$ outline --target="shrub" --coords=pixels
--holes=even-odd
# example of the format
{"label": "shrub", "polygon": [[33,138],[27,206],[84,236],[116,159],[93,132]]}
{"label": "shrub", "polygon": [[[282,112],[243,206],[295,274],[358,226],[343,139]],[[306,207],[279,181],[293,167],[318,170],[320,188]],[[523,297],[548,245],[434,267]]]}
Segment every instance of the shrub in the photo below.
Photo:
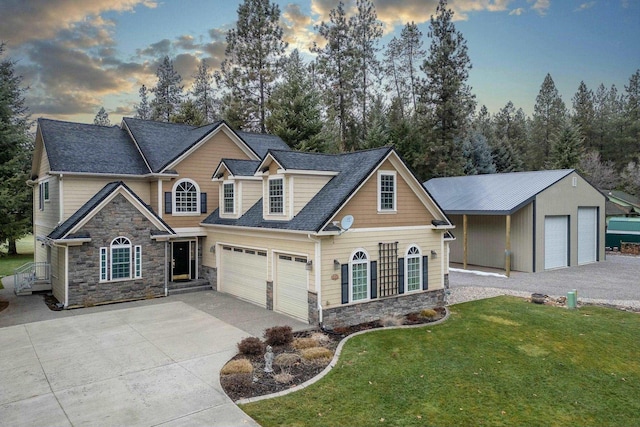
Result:
{"label": "shrub", "polygon": [[327,335],[323,333],[319,332],[316,332],[311,335],[311,338],[317,342],[320,346],[325,346],[331,343],[331,338]]}
{"label": "shrub", "polygon": [[292,353],[283,353],[277,355],[274,359],[274,364],[280,368],[281,370],[288,369],[292,367],[300,361],[300,357],[296,354]]}
{"label": "shrub", "polygon": [[399,318],[394,316],[384,316],[384,317],[380,319],[380,324],[385,327],[398,326],[402,325],[402,319]]}
{"label": "shrub", "polygon": [[249,360],[244,358],[242,359],[236,359],[229,362],[222,368],[221,373],[222,375],[241,374],[251,374],[253,371],[253,366]]}
{"label": "shrub", "polygon": [[253,381],[252,374],[244,373],[237,373],[233,374],[225,375],[220,378],[220,382],[224,389],[237,392],[241,392],[253,386]]}
{"label": "shrub", "polygon": [[260,354],[264,352],[264,345],[260,339],[256,337],[248,337],[240,341],[237,346],[240,353],[246,355],[256,355]]}
{"label": "shrub", "polygon": [[293,340],[292,346],[296,349],[301,349],[313,347],[316,347],[320,344],[315,339],[311,338],[297,338]]}
{"label": "shrub", "polygon": [[265,338],[266,344],[272,346],[285,345],[291,343],[293,340],[293,334],[291,326],[276,326],[271,328],[266,329],[264,334]]}
{"label": "shrub", "polygon": [[435,310],[431,309],[423,309],[420,313],[421,316],[427,318],[431,319],[437,316],[437,312]]}
{"label": "shrub", "polygon": [[411,322],[416,322],[420,320],[422,316],[418,313],[413,312],[406,315],[407,320]]}
{"label": "shrub", "polygon": [[301,354],[304,359],[308,360],[329,359],[333,357],[333,352],[325,347],[311,347],[313,348],[308,348],[301,350]]}
{"label": "shrub", "polygon": [[284,384],[291,383],[294,379],[295,378],[291,373],[287,372],[280,372],[282,373],[274,374],[273,376],[274,380],[279,383]]}

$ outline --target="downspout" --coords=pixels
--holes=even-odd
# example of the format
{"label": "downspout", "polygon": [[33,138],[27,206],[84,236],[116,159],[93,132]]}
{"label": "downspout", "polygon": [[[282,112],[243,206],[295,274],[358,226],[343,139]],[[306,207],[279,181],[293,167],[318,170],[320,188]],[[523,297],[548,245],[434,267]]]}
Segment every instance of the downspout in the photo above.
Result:
{"label": "downspout", "polygon": [[323,312],[321,292],[321,239],[317,239],[308,234],[308,238],[315,244],[315,258],[314,262],[316,266],[314,270],[315,274],[315,287],[317,295],[318,321],[321,325],[323,321]]}
{"label": "downspout", "polygon": [[65,294],[64,309],[68,308],[69,302],[69,267],[68,250],[68,246],[66,245],[64,246],[65,264]]}
{"label": "downspout", "polygon": [[168,295],[168,274],[167,276],[168,268],[168,241],[165,241],[165,254],[164,275],[164,296],[167,297]]}

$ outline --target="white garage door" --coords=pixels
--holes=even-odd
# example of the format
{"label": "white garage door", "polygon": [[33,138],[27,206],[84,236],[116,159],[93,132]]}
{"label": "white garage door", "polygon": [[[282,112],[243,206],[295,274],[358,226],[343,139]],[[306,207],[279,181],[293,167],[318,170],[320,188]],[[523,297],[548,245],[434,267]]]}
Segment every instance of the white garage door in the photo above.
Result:
{"label": "white garage door", "polygon": [[222,275],[220,283],[220,290],[227,293],[234,295],[266,308],[267,253],[267,252],[250,249],[226,246],[223,245],[221,259]]}
{"label": "white garage door", "polygon": [[593,208],[578,208],[578,264],[583,264],[596,262],[597,256],[597,208]]}
{"label": "white garage door", "polygon": [[568,266],[568,216],[547,216],[545,219],[545,227],[544,234],[545,242],[544,246],[545,252],[544,256],[545,262],[545,269],[550,269]]}
{"label": "white garage door", "polygon": [[279,255],[277,261],[276,272],[275,299],[276,297],[275,310],[308,322],[308,296],[307,292],[308,280],[308,273],[306,269],[307,258],[293,255]]}

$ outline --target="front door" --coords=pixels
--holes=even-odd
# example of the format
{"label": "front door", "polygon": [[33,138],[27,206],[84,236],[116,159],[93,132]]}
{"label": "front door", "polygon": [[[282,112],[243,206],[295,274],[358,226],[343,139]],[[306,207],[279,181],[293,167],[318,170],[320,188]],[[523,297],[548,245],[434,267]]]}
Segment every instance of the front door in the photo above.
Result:
{"label": "front door", "polygon": [[172,263],[173,266],[172,271],[172,281],[183,280],[189,280],[190,276],[190,242],[172,242],[172,252],[173,256]]}

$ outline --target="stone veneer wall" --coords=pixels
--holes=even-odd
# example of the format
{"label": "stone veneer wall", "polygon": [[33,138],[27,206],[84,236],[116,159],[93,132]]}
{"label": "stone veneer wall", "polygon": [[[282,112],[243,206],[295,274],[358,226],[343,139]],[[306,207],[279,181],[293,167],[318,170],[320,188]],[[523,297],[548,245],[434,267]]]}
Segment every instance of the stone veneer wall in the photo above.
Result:
{"label": "stone veneer wall", "polygon": [[344,327],[377,320],[385,316],[398,316],[428,308],[432,308],[445,305],[445,289],[436,290],[377,299],[366,302],[331,308],[325,308],[323,311],[323,325],[329,328]]}
{"label": "stone veneer wall", "polygon": [[[165,242],[159,242],[151,239],[151,230],[156,227],[121,195],[118,195],[89,221],[78,233],[91,236],[91,242],[78,246],[69,246],[69,291],[69,307],[80,306],[88,306],[94,304],[164,296],[165,270]],[[132,252],[137,244],[142,246],[142,277],[138,279],[122,280],[110,282],[100,282],[100,247],[109,247],[112,240],[120,235],[131,240]]]}
{"label": "stone veneer wall", "polygon": [[214,291],[217,291],[217,268],[206,266],[201,265],[200,270],[200,278],[207,280],[210,285]]}
{"label": "stone veneer wall", "polygon": [[317,293],[308,291],[308,320],[309,324],[313,325],[317,325],[319,322],[319,317],[318,304]]}

